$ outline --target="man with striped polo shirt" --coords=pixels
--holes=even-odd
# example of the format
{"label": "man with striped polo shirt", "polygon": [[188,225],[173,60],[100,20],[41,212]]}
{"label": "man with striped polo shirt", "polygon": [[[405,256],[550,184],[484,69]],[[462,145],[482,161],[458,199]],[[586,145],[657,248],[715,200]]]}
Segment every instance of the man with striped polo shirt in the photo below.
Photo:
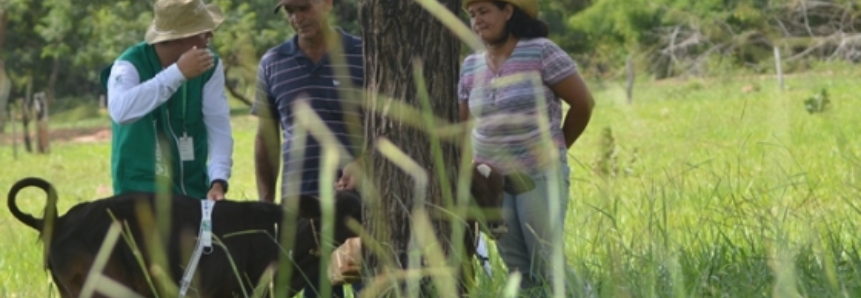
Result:
{"label": "man with striped polo shirt", "polygon": [[[276,12],[283,9],[291,26],[297,33],[286,41],[268,50],[259,63],[256,96],[251,112],[260,118],[255,143],[255,166],[259,196],[262,201],[275,202],[276,193],[275,189],[279,166],[283,164],[281,184],[281,197],[295,197],[297,187],[299,194],[317,195],[323,187],[334,189],[335,185],[319,185],[319,179],[322,162],[322,149],[320,141],[309,134],[303,147],[294,146],[291,138],[297,125],[294,103],[301,101],[306,102],[353,157],[357,156],[363,134],[361,127],[361,95],[364,79],[362,44],[360,38],[330,26],[327,22],[327,16],[332,7],[332,0],[281,0],[276,7]],[[318,275],[308,276],[310,284],[304,291],[304,297],[318,297]],[[333,297],[343,297],[343,291],[341,286],[332,286]],[[292,176],[299,176],[299,185],[286,185]],[[339,165],[344,166],[348,161],[341,161]],[[279,156],[278,143],[282,144]],[[283,143],[280,137],[283,131]]]}

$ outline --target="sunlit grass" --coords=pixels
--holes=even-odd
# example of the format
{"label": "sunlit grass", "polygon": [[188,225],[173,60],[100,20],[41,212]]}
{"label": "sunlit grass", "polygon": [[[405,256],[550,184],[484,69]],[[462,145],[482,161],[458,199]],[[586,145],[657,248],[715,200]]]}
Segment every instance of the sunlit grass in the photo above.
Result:
{"label": "sunlit grass", "polygon": [[[772,78],[731,81],[710,80],[642,86],[634,106],[627,106],[620,89],[598,91],[599,104],[591,127],[571,152],[575,160],[567,235],[568,254],[583,272],[588,272],[603,297],[686,297],[711,296],[753,297],[802,295],[808,297],[853,296],[858,294],[857,247],[858,214],[856,206],[859,140],[851,136],[861,126],[852,113],[861,103],[853,99],[853,83],[849,79],[811,74],[788,79],[791,89],[779,94]],[[592,170],[598,159],[602,128],[612,128],[620,174],[604,178]],[[810,115],[803,109],[803,100],[823,87],[827,88],[835,105],[827,113]],[[761,84],[761,92],[743,94],[742,85]]]}
{"label": "sunlit grass", "polygon": [[[861,125],[856,119],[861,102],[853,100],[854,81],[849,77],[821,77],[811,75],[788,80],[794,87],[780,95],[766,86],[772,82],[764,78],[762,92],[742,94],[739,87],[752,82],[708,82],[709,87],[691,91],[683,98],[672,98],[689,83],[678,85],[642,85],[634,106],[624,105],[624,95],[617,89],[595,90],[598,104],[589,128],[571,150],[572,182],[565,234],[567,259],[583,277],[590,281],[601,297],[710,297],[727,295],[734,297],[769,297],[786,292],[796,292],[805,297],[856,296],[861,290],[858,246],[859,214],[860,142],[855,136]],[[8,185],[25,176],[41,176],[55,184],[60,194],[59,209],[62,214],[73,204],[105,195],[103,187],[110,187],[108,143],[86,144],[57,143],[52,154],[45,156],[25,154],[12,161],[10,147],[4,147],[0,154],[8,168],[0,174],[0,185]],[[0,214],[0,234],[7,243],[0,247],[0,295],[7,297],[57,297],[41,267],[41,253],[35,232],[21,225],[5,211]],[[233,117],[236,145],[234,159],[236,164],[229,198],[255,200],[252,143],[257,121],[249,116]],[[594,169],[601,152],[602,128],[611,127],[617,150],[617,166],[624,169],[614,176],[601,176]],[[494,253],[494,278],[486,279],[480,269],[478,297],[495,297],[507,282],[504,269]],[[825,113],[808,115],[800,102],[823,85],[829,89],[834,107]],[[22,209],[38,214],[43,204],[42,195],[30,189],[22,191]],[[773,109],[779,103],[786,108]]]}

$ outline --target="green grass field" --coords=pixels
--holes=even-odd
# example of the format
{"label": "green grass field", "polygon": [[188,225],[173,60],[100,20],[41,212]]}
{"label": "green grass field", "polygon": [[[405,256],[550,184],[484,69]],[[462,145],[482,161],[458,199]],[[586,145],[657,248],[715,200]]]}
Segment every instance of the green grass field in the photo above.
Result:
{"label": "green grass field", "polygon": [[[856,98],[858,72],[845,67],[825,68],[816,72],[787,77],[787,90],[778,93],[774,77],[731,77],[637,84],[633,106],[625,103],[623,90],[619,84],[592,85],[597,104],[590,126],[571,151],[572,178],[565,251],[569,263],[592,284],[600,297],[861,297],[861,259],[857,237],[861,221],[861,181],[861,139],[855,137],[861,130],[861,101]],[[0,186],[5,187],[26,176],[40,176],[54,183],[60,194],[60,213],[79,202],[101,197],[110,192],[108,142],[96,143],[54,143],[51,155],[20,154],[14,161],[10,146],[0,147]],[[16,221],[4,207],[0,216],[0,292],[0,297],[58,297],[52,288],[49,275],[41,269],[42,251],[35,232]],[[252,150],[256,119],[238,114],[232,119],[235,135],[234,171],[230,195],[231,199],[255,199]],[[804,100],[825,88],[832,103],[824,113],[810,114],[804,109]],[[505,280],[497,259],[494,280],[482,282],[478,297],[498,297]],[[26,189],[20,202],[26,211],[38,214],[44,202],[41,192]]]}

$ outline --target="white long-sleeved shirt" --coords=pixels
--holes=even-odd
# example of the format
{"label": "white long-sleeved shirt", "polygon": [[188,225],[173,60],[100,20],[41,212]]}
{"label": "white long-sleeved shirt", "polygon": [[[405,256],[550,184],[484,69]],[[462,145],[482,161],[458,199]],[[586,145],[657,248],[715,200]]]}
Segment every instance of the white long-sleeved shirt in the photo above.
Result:
{"label": "white long-sleeved shirt", "polygon": [[[186,79],[175,63],[166,68],[151,79],[141,83],[137,70],[129,61],[114,61],[108,81],[107,91],[108,108],[111,118],[119,124],[130,124],[148,114],[166,102],[182,85]],[[230,178],[232,167],[233,140],[230,121],[230,112],[224,88],[224,70],[220,59],[215,68],[214,74],[204,85],[202,96],[202,106],[203,120],[207,130],[208,153],[209,157],[208,172],[210,180],[222,179],[226,182]]]}

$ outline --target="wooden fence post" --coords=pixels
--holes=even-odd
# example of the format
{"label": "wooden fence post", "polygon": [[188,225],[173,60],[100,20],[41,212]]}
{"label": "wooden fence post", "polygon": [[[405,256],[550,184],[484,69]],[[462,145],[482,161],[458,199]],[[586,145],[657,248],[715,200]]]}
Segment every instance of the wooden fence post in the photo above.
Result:
{"label": "wooden fence post", "polygon": [[635,80],[635,73],[632,58],[629,56],[626,60],[626,65],[627,81],[626,88],[627,104],[633,104],[633,88]]}
{"label": "wooden fence post", "polygon": [[33,106],[36,117],[37,143],[38,153],[46,154],[49,153],[48,123],[48,104],[45,92],[40,92],[35,94],[33,100]]}
{"label": "wooden fence post", "polygon": [[26,90],[25,97],[21,103],[22,117],[23,135],[23,139],[26,151],[32,153],[33,150],[30,133],[29,124],[32,114],[31,114],[32,92],[32,78],[29,78]]}
{"label": "wooden fence post", "polygon": [[[17,160],[18,156],[18,152],[17,148],[18,144],[15,114],[11,104],[7,106],[9,118],[9,124],[12,129],[12,134],[13,160]],[[24,101],[22,98],[17,101],[23,103]]]}
{"label": "wooden fence post", "polygon": [[[10,103],[9,99],[11,94],[12,87],[12,83],[5,69],[5,62],[0,58],[0,134],[5,133],[5,127],[7,123],[7,118],[9,114],[10,116],[9,109]],[[5,15],[5,13],[0,12],[0,15]]]}
{"label": "wooden fence post", "polygon": [[773,47],[775,60],[777,76],[778,83],[778,87],[780,91],[784,90],[784,82],[782,68],[781,57],[779,47],[775,46]]}

